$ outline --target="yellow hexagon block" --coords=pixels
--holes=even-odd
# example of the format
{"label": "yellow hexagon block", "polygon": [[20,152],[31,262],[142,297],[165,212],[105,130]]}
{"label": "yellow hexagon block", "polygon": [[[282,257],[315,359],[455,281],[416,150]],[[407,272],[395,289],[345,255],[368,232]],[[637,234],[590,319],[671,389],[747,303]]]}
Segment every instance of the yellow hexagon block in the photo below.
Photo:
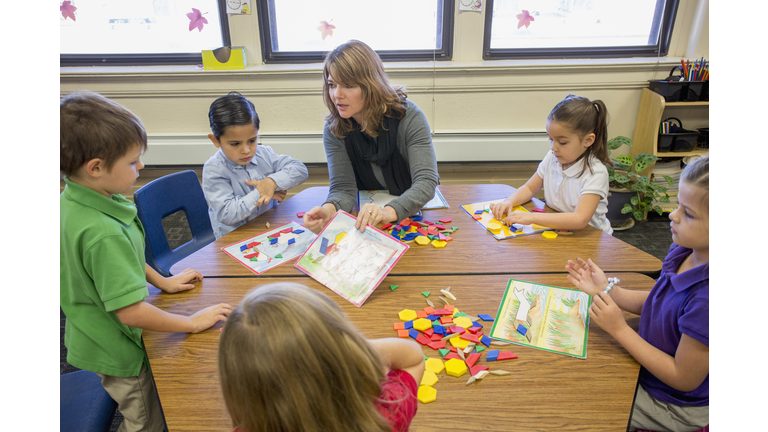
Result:
{"label": "yellow hexagon block", "polygon": [[434,240],[431,243],[433,247],[438,248],[443,248],[445,247],[447,243],[446,241]]}
{"label": "yellow hexagon block", "polygon": [[463,339],[459,337],[454,337],[450,339],[451,346],[452,345],[458,349],[462,349],[462,350],[466,348],[470,342],[470,341]]}
{"label": "yellow hexagon block", "polygon": [[347,236],[347,233],[345,232],[340,232],[335,238],[335,243],[338,244]]}
{"label": "yellow hexagon block", "polygon": [[458,326],[462,327],[465,329],[467,329],[473,326],[472,320],[465,316],[461,316],[459,317],[455,317],[453,320],[454,324]]}
{"label": "yellow hexagon block", "polygon": [[433,387],[425,385],[421,385],[418,390],[417,395],[417,399],[421,402],[426,404],[427,403],[434,402],[436,399],[436,395],[437,391]]}
{"label": "yellow hexagon block", "polygon": [[421,318],[413,321],[413,328],[422,331],[426,330],[432,327],[432,323],[429,319]]}
{"label": "yellow hexagon block", "polygon": [[[460,377],[467,372],[468,369],[464,361],[455,358],[448,360],[445,364],[446,374],[456,377]],[[453,340],[457,338],[451,339]]]}
{"label": "yellow hexagon block", "polygon": [[425,361],[425,370],[437,374],[444,370],[444,365],[441,359],[430,358]]}
{"label": "yellow hexagon block", "polygon": [[430,239],[428,237],[424,236],[419,236],[415,238],[415,242],[420,245],[425,246],[423,245],[427,245],[430,243]]}
{"label": "yellow hexagon block", "polygon": [[553,239],[557,238],[558,234],[553,231],[545,231],[541,233],[543,234],[541,235],[548,239]]}
{"label": "yellow hexagon block", "polygon": [[417,317],[416,311],[406,309],[402,311],[398,313],[398,315],[401,321],[408,321],[415,320]]}
{"label": "yellow hexagon block", "polygon": [[501,224],[497,222],[492,222],[488,224],[488,231],[490,231],[495,234],[499,234],[501,231]]}
{"label": "yellow hexagon block", "polygon": [[[438,382],[438,380],[437,375],[433,372],[429,370],[425,370],[420,385],[425,386],[432,386]],[[486,372],[487,374],[487,371],[483,371]]]}

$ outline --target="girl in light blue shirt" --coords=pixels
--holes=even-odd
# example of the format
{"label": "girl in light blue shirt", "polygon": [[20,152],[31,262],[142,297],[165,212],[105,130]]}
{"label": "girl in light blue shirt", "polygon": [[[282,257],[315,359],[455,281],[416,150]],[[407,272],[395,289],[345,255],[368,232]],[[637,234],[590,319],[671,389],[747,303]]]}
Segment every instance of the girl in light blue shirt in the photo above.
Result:
{"label": "girl in light blue shirt", "polygon": [[308,177],[308,171],[303,163],[289,156],[276,154],[270,147],[256,144],[260,121],[252,102],[237,92],[231,92],[213,101],[209,110],[209,119],[212,133],[207,136],[219,150],[204,164],[202,187],[209,204],[209,213],[216,239],[223,236],[268,210],[285,199],[287,190],[304,182]]}

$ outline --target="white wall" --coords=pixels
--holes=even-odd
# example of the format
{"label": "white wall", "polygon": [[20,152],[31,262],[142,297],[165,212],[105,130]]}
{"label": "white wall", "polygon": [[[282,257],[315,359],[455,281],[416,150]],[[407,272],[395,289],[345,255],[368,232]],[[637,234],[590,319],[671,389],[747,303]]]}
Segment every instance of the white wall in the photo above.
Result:
{"label": "white wall", "polygon": [[[554,105],[569,92],[605,101],[610,113],[609,135],[632,136],[640,95],[648,80],[665,78],[682,57],[709,57],[708,5],[706,0],[681,0],[668,58],[482,61],[484,13],[456,12],[453,62],[385,63],[391,82],[406,86],[411,99],[423,110],[434,132],[433,140],[439,161],[535,161],[541,159],[548,149],[544,126],[546,116]],[[100,67],[60,68],[60,92],[64,94],[80,89],[97,91],[128,107],[143,120],[150,138],[150,147],[143,159],[146,165],[202,164],[215,150],[206,137],[209,132],[207,114],[209,105],[215,98],[233,90],[241,92],[254,102],[261,119],[261,142],[308,163],[325,161],[322,143],[323,117],[327,111],[321,100],[322,65],[262,65],[256,11],[251,16],[229,16],[233,45],[246,47],[249,65],[245,70],[205,71],[192,66],[144,67]],[[689,128],[709,125],[706,110],[696,110],[685,127]]]}

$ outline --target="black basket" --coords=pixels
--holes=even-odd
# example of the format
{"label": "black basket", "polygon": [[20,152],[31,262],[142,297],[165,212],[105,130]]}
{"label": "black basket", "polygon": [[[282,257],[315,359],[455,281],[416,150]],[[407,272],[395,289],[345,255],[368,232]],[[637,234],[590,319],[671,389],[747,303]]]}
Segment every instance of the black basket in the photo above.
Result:
{"label": "black basket", "polygon": [[708,127],[706,128],[699,128],[698,131],[700,132],[697,138],[697,146],[700,148],[707,149],[709,148],[708,137],[709,131]]}
{"label": "black basket", "polygon": [[657,147],[659,152],[687,152],[692,151],[695,147],[699,133],[698,131],[685,130],[682,126],[682,122],[676,118],[666,118],[663,122],[675,120],[680,126],[673,125],[671,133],[659,133]]}
{"label": "black basket", "polygon": [[[704,85],[708,81],[684,81],[682,76],[674,76],[674,70],[680,70],[682,74],[682,69],[679,65],[671,69],[670,76],[663,80],[650,80],[649,89],[664,97],[666,102],[687,101],[698,101],[701,94],[702,94]],[[707,101],[708,99],[708,85],[707,87]]]}

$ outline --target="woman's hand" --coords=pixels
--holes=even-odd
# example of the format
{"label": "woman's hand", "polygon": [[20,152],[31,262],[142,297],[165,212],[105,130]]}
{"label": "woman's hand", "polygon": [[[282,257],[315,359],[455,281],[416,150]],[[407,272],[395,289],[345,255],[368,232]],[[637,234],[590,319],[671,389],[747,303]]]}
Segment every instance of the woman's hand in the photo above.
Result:
{"label": "woman's hand", "polygon": [[336,212],[334,204],[327,203],[322,206],[314,207],[308,212],[306,212],[303,218],[304,226],[315,234],[319,234],[331,219]]}
{"label": "woman's hand", "polygon": [[386,206],[382,209],[372,203],[365,203],[358,213],[357,219],[355,224],[355,228],[360,230],[361,233],[365,231],[366,225],[376,226],[380,223],[393,222],[397,220],[397,215],[394,209],[390,206]]}

